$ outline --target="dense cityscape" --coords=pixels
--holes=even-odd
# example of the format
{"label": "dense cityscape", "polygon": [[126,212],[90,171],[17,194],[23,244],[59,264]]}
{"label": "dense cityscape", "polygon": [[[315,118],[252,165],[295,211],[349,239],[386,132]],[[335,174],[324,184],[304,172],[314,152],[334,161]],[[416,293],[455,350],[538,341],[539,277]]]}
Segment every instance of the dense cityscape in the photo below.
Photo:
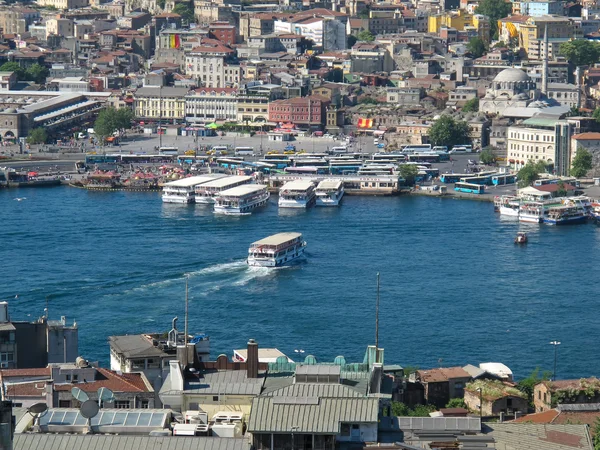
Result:
{"label": "dense cityscape", "polygon": [[[4,279],[0,292],[0,450],[75,449],[219,450],[448,449],[547,450],[600,450],[600,383],[595,360],[573,370],[560,363],[581,350],[580,359],[590,359],[579,338],[564,344],[563,328],[595,339],[598,330],[556,302],[552,314],[539,314],[542,287],[515,288],[525,301],[517,308],[482,313],[491,298],[479,257],[456,264],[468,266],[474,280],[464,281],[441,262],[427,260],[420,238],[440,254],[489,250],[498,266],[516,265],[511,277],[537,279],[533,272],[547,269],[529,251],[578,233],[574,252],[554,255],[544,279],[566,277],[579,286],[556,295],[594,301],[595,292],[578,270],[589,245],[593,251],[600,208],[600,7],[595,0],[277,0],[44,0],[16,2],[0,2],[0,202],[3,206],[6,246],[19,255],[1,256]],[[440,282],[449,293],[434,308],[406,305],[399,285],[413,283],[415,303],[430,304],[418,285]],[[462,228],[449,238],[432,225],[449,217],[450,199],[490,202],[458,211]],[[468,233],[470,213],[490,221],[505,242],[488,244]],[[370,299],[362,292],[344,292],[334,310],[321,299],[336,282],[343,292],[376,276]],[[447,314],[444,334],[410,335],[411,324]],[[50,247],[76,248],[77,274],[43,248],[46,230]],[[415,235],[388,226],[408,211],[420,217]],[[319,346],[305,336],[328,326],[339,327],[339,336]],[[449,310],[443,304],[476,293],[484,304]],[[516,340],[536,333],[531,316],[552,331],[520,345]],[[181,246],[198,246],[196,259],[175,263],[169,253],[184,258]],[[249,316],[245,322],[210,322],[211,314]],[[304,309],[278,303],[289,292],[307,302]],[[408,253],[393,256],[406,266],[385,265],[400,240]],[[479,317],[515,315],[513,324],[504,319],[472,326]],[[152,261],[137,243],[143,237],[157,249]],[[139,260],[125,273],[128,254],[140,251]],[[424,354],[398,352],[408,340]],[[446,343],[447,337],[471,333],[476,337]],[[382,291],[375,261],[382,264],[385,279]],[[518,283],[502,273],[496,285]],[[508,355],[503,361],[479,359],[486,355]],[[275,299],[266,307],[255,302],[259,296]],[[65,229],[56,246],[49,234]],[[504,339],[514,353],[498,351]],[[403,335],[402,345],[390,338],[391,332]],[[120,277],[102,272],[113,264]],[[304,290],[293,284],[304,273]],[[465,340],[490,349],[473,350]],[[356,245],[349,253],[341,241]]]}

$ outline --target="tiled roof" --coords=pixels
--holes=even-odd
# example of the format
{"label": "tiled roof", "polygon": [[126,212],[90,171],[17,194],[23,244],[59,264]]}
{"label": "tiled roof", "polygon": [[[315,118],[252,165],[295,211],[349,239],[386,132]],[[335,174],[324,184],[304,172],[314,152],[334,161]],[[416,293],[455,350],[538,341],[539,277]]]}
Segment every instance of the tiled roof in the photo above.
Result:
{"label": "tiled roof", "polygon": [[483,426],[483,431],[489,436],[494,437],[496,449],[542,450],[572,450],[577,449],[592,450],[591,438],[589,434],[587,425],[566,425],[544,424],[508,423],[488,423]]}
{"label": "tiled roof", "polygon": [[10,384],[5,385],[5,390],[7,399],[10,399],[14,397],[45,397],[45,381],[35,381],[33,382]]}
{"label": "tiled roof", "polygon": [[30,368],[28,369],[6,369],[0,370],[0,377],[4,378],[17,377],[22,377],[33,376],[37,377],[42,376],[50,376],[52,371],[48,368]]}
{"label": "tiled roof", "polygon": [[585,132],[587,133],[583,133],[577,134],[572,136],[572,139],[579,140],[600,140],[600,133],[594,132]]}
{"label": "tiled roof", "polygon": [[[548,185],[536,186],[535,189],[544,192],[557,192],[562,187],[557,184],[546,184]],[[574,387],[579,386],[579,380],[573,380],[577,382],[576,384],[564,383],[564,387],[560,384],[557,385],[556,383],[560,383],[560,381],[551,383],[551,387],[558,389],[563,389],[567,387]],[[576,187],[571,185],[568,183],[564,183],[564,189],[568,191],[572,191],[576,189]],[[566,381],[574,381],[572,380],[563,380]]]}
{"label": "tiled roof", "polygon": [[152,389],[149,388],[144,381],[141,374],[133,373],[119,375],[115,372],[102,368],[97,368],[96,380],[83,383],[75,383],[55,384],[54,389],[57,391],[69,391],[74,387],[78,387],[86,392],[96,392],[100,387],[105,387],[114,392],[152,392]]}
{"label": "tiled roof", "polygon": [[418,370],[417,373],[420,378],[422,382],[440,382],[447,381],[451,378],[470,378],[469,373],[465,371],[462,367],[452,367],[448,368],[443,368],[424,370]]}
{"label": "tiled roof", "polygon": [[550,410],[538,413],[530,414],[515,419],[512,423],[525,423],[546,424],[553,423],[554,420],[559,416],[560,412],[555,409]]}

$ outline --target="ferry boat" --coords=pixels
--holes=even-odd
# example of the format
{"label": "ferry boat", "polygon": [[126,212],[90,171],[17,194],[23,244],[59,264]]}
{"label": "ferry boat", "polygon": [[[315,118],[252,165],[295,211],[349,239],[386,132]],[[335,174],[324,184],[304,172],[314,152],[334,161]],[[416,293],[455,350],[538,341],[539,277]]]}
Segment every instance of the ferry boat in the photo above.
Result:
{"label": "ferry boat", "polygon": [[502,215],[517,217],[519,216],[520,200],[515,196],[506,195],[504,196],[494,198],[495,209]]}
{"label": "ferry boat", "polygon": [[286,264],[302,256],[305,250],[306,244],[301,233],[291,232],[285,232],[270,236],[255,242],[250,245],[247,262],[249,266],[268,267],[278,267]]}
{"label": "ferry boat", "polygon": [[562,206],[558,207],[549,208],[548,213],[544,218],[544,223],[555,225],[559,225],[583,223],[587,220],[588,216],[584,208],[579,206]]}
{"label": "ferry boat", "polygon": [[539,223],[543,221],[545,211],[543,202],[525,202],[520,205],[518,216],[520,222],[531,223]]}
{"label": "ferry boat", "polygon": [[308,180],[294,180],[283,185],[279,191],[279,199],[278,201],[279,207],[286,208],[307,208],[311,206],[315,203],[315,186],[313,182]]}
{"label": "ferry boat", "polygon": [[211,204],[215,202],[215,198],[223,191],[242,185],[251,183],[254,177],[246,176],[234,175],[221,178],[196,186],[195,191],[195,203]]}
{"label": "ferry boat", "polygon": [[593,204],[591,199],[588,196],[580,195],[579,196],[567,197],[563,199],[563,204],[567,206],[573,206],[582,207],[587,213],[591,212],[593,208]]}
{"label": "ferry boat", "polygon": [[163,187],[162,201],[166,203],[175,203],[186,204],[195,203],[195,191],[197,186],[214,180],[226,177],[224,174],[209,174],[205,175],[184,178],[167,183]]}
{"label": "ferry boat", "polygon": [[594,202],[592,203],[591,204],[591,210],[589,211],[589,215],[594,221],[599,222],[600,222],[600,203]]}
{"label": "ferry boat", "polygon": [[340,180],[327,179],[329,180],[324,180],[319,183],[316,189],[316,206],[338,206],[344,194],[343,182]]}
{"label": "ferry boat", "polygon": [[245,184],[221,192],[219,196],[215,198],[215,203],[214,212],[220,214],[238,215],[243,214],[250,214],[256,208],[266,204],[270,196],[266,185],[256,184]]}

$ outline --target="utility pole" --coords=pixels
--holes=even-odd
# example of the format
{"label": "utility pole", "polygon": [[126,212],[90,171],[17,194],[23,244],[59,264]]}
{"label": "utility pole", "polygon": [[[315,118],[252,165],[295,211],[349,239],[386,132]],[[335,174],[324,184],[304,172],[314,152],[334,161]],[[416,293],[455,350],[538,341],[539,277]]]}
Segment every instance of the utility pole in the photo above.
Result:
{"label": "utility pole", "polygon": [[188,285],[189,277],[186,277],[186,282],[185,303],[185,313],[184,334],[184,341],[186,358],[187,360],[187,353],[188,331],[188,302],[189,304],[188,297]]}
{"label": "utility pole", "polygon": [[158,128],[159,136],[159,152],[162,145],[162,86],[163,85],[159,86],[159,130]]}
{"label": "utility pole", "polygon": [[375,362],[378,362],[379,335],[379,315],[380,293],[380,274],[378,271],[377,276],[377,284],[376,307],[376,320],[375,335],[376,333],[375,339],[376,345]]}
{"label": "utility pole", "polygon": [[556,377],[557,359],[557,348],[561,343],[561,342],[555,340],[550,342],[550,344],[554,346],[554,364],[553,377],[553,381],[556,381]]}

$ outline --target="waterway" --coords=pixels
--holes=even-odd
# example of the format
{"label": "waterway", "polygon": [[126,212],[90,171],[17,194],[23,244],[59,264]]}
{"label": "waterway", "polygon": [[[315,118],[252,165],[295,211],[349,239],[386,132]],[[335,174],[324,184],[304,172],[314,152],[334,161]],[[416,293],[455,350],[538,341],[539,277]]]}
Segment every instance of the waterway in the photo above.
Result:
{"label": "waterway", "polygon": [[[0,299],[8,300],[12,320],[32,320],[43,314],[47,296],[51,320],[63,315],[80,326],[80,352],[86,359],[109,363],[109,335],[167,331],[174,316],[184,317],[185,278],[189,276],[190,330],[210,334],[213,357],[245,346],[248,338],[256,338],[262,347],[276,347],[294,358],[298,349],[324,362],[342,354],[350,361],[362,361],[366,344],[374,344],[376,273],[381,272],[380,346],[384,347],[386,362],[423,368],[500,361],[511,367],[517,376],[525,376],[537,366],[552,370],[554,353],[550,340],[559,340],[557,377],[561,378],[598,375],[600,364],[595,352],[600,337],[599,300],[594,281],[599,278],[600,229],[591,224],[567,227],[525,226],[496,216],[491,203],[409,196],[394,198],[345,197],[340,208],[314,208],[308,211],[279,211],[274,196],[267,207],[245,217],[216,217],[208,206],[163,205],[158,193],[98,192],[64,188],[0,190]],[[247,267],[244,260],[249,243],[279,231],[302,231],[308,244],[306,259],[292,267],[273,270]],[[529,244],[520,248],[512,243],[518,229],[529,231]]]}

